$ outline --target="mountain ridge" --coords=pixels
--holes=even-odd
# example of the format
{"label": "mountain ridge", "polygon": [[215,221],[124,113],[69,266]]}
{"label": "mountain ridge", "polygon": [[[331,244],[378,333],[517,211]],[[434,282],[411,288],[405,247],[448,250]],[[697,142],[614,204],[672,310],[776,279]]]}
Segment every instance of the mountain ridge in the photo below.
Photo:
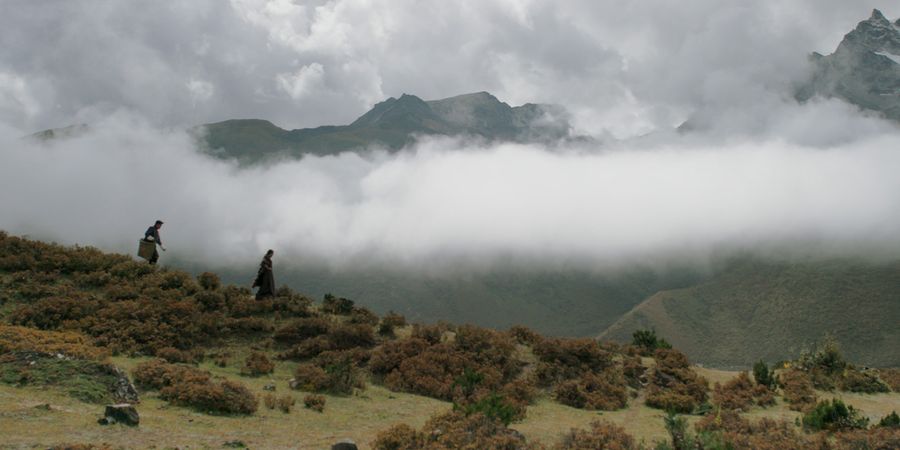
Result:
{"label": "mountain ridge", "polygon": [[435,100],[426,101],[414,95],[404,94],[397,98],[391,97],[374,105],[371,109],[347,125],[331,125],[309,128],[286,130],[260,119],[234,119],[196,126],[192,130],[197,142],[206,152],[214,156],[252,164],[276,156],[300,157],[307,154],[326,155],[378,146],[394,152],[412,143],[420,136],[466,136],[492,141],[537,142],[548,143],[572,137],[568,114],[562,106],[530,103],[513,107],[483,91]]}

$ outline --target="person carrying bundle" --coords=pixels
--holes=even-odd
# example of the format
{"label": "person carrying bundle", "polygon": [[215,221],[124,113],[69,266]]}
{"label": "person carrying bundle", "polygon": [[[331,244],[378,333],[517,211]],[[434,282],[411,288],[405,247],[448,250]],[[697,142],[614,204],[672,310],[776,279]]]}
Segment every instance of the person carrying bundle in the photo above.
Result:
{"label": "person carrying bundle", "polygon": [[[141,246],[139,249],[139,256],[143,257],[148,260],[149,264],[156,264],[159,257],[159,254],[156,248],[157,244],[164,252],[166,250],[161,241],[159,230],[164,223],[160,220],[156,220],[154,224],[148,228],[142,241]],[[149,251],[150,246],[152,246],[152,254],[146,255]]]}

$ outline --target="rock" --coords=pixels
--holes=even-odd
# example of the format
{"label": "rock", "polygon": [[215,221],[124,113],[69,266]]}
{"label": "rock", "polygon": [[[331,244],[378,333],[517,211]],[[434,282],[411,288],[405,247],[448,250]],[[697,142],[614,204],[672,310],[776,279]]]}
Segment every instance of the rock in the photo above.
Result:
{"label": "rock", "polygon": [[289,381],[289,387],[292,389],[298,389],[299,385],[299,383],[295,378],[291,378]]}
{"label": "rock", "polygon": [[111,366],[111,373],[117,377],[112,388],[112,395],[115,401],[132,404],[140,402],[138,393],[134,385],[129,379],[124,371],[115,366]]}
{"label": "rock", "polygon": [[117,423],[120,423],[131,426],[137,426],[139,423],[139,417],[138,413],[133,405],[126,403],[121,404],[107,405],[105,409],[104,416],[97,422],[102,425],[109,425]]}
{"label": "rock", "polygon": [[263,389],[267,391],[275,391],[276,389],[276,385],[273,383],[269,383],[264,386]]}
{"label": "rock", "polygon": [[341,441],[332,445],[331,450],[358,450],[357,446],[351,439],[345,439]]}

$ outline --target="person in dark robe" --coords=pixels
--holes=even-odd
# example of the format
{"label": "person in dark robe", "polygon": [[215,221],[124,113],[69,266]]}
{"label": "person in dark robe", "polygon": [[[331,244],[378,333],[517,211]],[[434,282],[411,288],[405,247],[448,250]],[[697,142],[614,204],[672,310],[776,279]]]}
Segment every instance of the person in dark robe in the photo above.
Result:
{"label": "person in dark robe", "polygon": [[273,270],[272,256],[274,255],[274,251],[269,249],[261,261],[257,276],[251,287],[258,287],[259,289],[256,294],[256,299],[262,299],[268,297],[273,297],[275,294],[275,284]]}
{"label": "person in dark robe", "polygon": [[[161,241],[159,230],[163,224],[163,221],[159,220],[156,220],[154,225],[150,226],[145,233],[144,240],[149,241],[153,241],[160,248],[164,251],[166,250]],[[155,246],[153,253],[149,260],[149,264],[156,264],[159,257],[159,253]]]}

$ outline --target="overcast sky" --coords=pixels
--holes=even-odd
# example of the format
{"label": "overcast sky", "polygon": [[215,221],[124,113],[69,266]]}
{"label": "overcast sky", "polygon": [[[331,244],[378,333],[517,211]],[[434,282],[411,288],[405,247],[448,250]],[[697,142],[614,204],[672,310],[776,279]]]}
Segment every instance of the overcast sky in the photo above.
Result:
{"label": "overcast sky", "polygon": [[[830,253],[874,253],[896,258],[900,246],[900,135],[897,125],[862,113],[837,99],[818,99],[802,105],[792,100],[792,86],[807,75],[806,56],[812,51],[831,53],[845,34],[877,8],[896,21],[900,8],[894,1],[799,0],[795,1],[569,1],[507,0],[456,2],[424,0],[357,1],[219,0],[181,2],[5,0],[0,11],[0,229],[131,253],[135,238],[157,216],[168,221],[163,234],[179,257],[201,261],[244,261],[273,246],[294,257],[342,265],[363,259],[416,267],[441,258],[480,262],[517,255],[528,260],[609,262],[670,254],[703,253],[719,246],[778,248],[782,243],[813,240]],[[264,118],[286,128],[348,123],[382,99],[407,93],[430,99],[487,90],[508,103],[558,103],[572,111],[577,132],[601,137],[604,147],[551,150],[525,145],[480,146],[453,140],[426,141],[399,154],[344,154],[245,170],[197,155],[182,128],[232,118]],[[78,123],[91,123],[90,134],[41,146],[19,139],[34,131]],[[711,127],[697,136],[678,136],[670,130],[691,116],[704,118]]]}

